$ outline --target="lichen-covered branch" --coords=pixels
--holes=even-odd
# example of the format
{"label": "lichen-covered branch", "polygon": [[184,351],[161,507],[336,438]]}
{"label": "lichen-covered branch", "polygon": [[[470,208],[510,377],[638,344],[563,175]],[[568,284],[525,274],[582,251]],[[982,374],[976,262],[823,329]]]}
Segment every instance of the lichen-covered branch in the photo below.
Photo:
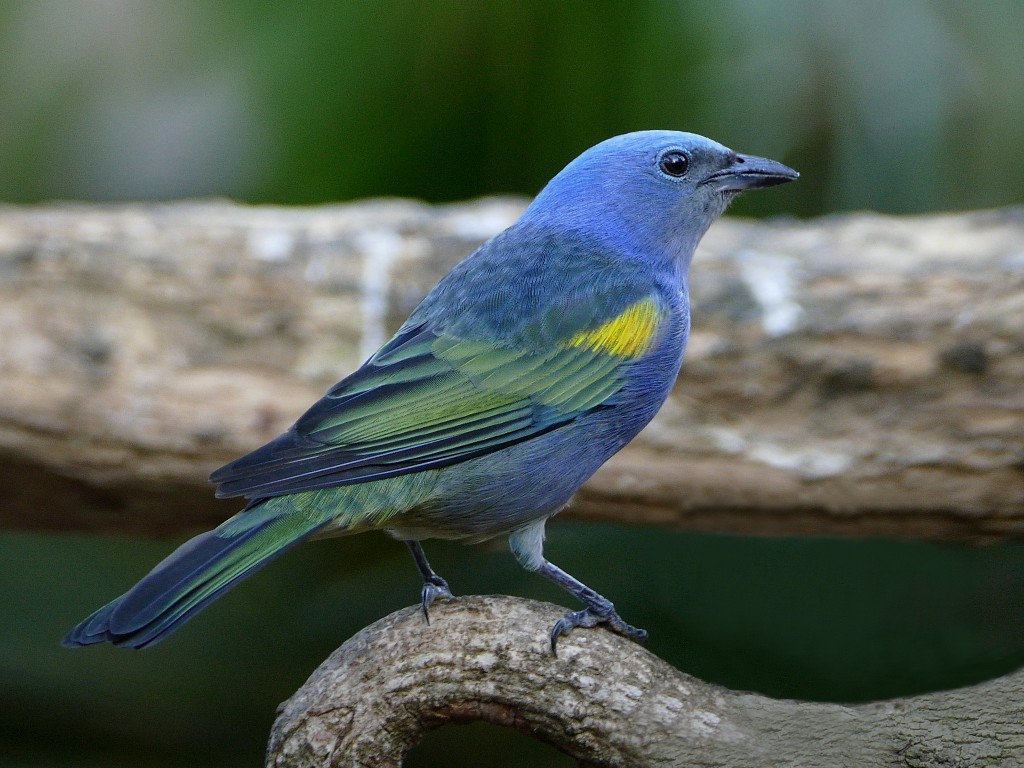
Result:
{"label": "lichen-covered branch", "polygon": [[484,721],[516,729],[539,738],[590,766],[672,766],[727,768],[821,766],[832,768],[1008,768],[1024,763],[1024,672],[961,690],[857,706],[776,700],[706,684],[678,671],[634,643],[601,629],[577,630],[561,641],[557,658],[550,653],[546,634],[564,608],[511,597],[466,597],[437,603],[429,627],[415,608],[396,612],[358,633],[328,658],[280,711],[269,742],[267,765],[276,768],[397,766],[428,730],[445,724]]}
{"label": "lichen-covered branch", "polygon": [[[693,331],[682,376],[670,400],[651,426],[586,485],[569,513],[586,517],[748,533],[897,535],[944,539],[1020,537],[1024,531],[1024,216],[1020,209],[972,214],[895,218],[861,214],[803,222],[719,221],[705,239],[692,269]],[[219,522],[238,506],[214,500],[205,479],[210,470],[273,437],[390,334],[436,280],[476,245],[516,219],[523,202],[488,200],[438,208],[407,201],[380,201],[307,209],[247,207],[218,202],[157,205],[0,207],[0,477],[5,489],[0,528],[115,530],[162,534]]]}

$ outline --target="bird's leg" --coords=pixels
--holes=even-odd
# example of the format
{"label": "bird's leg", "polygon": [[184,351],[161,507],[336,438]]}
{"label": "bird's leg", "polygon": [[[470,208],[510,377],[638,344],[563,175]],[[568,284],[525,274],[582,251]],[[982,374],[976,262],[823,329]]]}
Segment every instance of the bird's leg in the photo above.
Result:
{"label": "bird's leg", "polygon": [[627,624],[617,613],[612,602],[553,564],[545,560],[537,570],[541,574],[570,593],[587,607],[583,610],[568,613],[553,625],[550,637],[552,652],[557,654],[557,642],[560,637],[567,634],[577,627],[593,627],[601,623],[617,633],[637,642],[644,643],[649,635],[646,631]]}
{"label": "bird's leg", "polygon": [[451,598],[452,594],[446,581],[433,570],[428,561],[419,541],[407,540],[406,543],[415,560],[417,566],[424,580],[421,595],[421,603],[425,620],[429,625],[429,608],[438,597]]}
{"label": "bird's leg", "polygon": [[627,624],[616,612],[612,602],[548,561],[543,556],[544,527],[546,519],[542,518],[512,532],[509,537],[510,546],[516,558],[524,568],[541,574],[570,593],[586,606],[585,610],[566,613],[553,627],[550,635],[551,651],[557,655],[557,642],[560,637],[567,634],[577,627],[593,627],[599,624],[607,625],[609,629],[637,642],[645,642],[648,635],[646,631]]}

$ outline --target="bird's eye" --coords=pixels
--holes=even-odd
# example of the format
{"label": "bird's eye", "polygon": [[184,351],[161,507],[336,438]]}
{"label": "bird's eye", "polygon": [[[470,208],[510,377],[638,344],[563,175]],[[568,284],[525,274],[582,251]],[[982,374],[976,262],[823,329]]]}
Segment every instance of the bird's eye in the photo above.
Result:
{"label": "bird's eye", "polygon": [[686,153],[680,150],[671,150],[664,153],[659,160],[659,168],[666,174],[672,177],[678,178],[685,175],[689,166],[689,158]]}

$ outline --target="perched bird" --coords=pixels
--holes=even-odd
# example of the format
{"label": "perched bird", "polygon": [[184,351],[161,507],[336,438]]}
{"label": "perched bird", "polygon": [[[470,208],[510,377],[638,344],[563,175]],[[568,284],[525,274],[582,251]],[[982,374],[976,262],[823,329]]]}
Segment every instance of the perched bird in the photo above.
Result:
{"label": "perched bird", "polygon": [[355,372],[334,386],[279,438],[211,474],[219,497],[246,497],[247,507],[222,525],[183,544],[126,593],[85,619],[63,639],[66,646],[105,642],[138,649],[155,644],[248,575],[303,539],[385,530],[408,545],[424,580],[420,601],[426,616],[434,599],[452,596],[446,581],[431,568],[419,542],[427,537],[479,541],[506,534],[517,561],[567,590],[586,607],[560,618],[550,633],[551,646],[574,628],[602,625],[640,642],[647,633],[623,622],[610,601],[543,558],[545,521],[564,507],[583,483],[650,421],[665,400],[679,371],[689,330],[688,269],[698,241],[739,191],[793,181],[799,174],[778,162],[735,152],[703,136],[673,131],[642,131],[611,138],[584,152],[550,181],[517,222],[459,263],[425,298],[395,335]]}

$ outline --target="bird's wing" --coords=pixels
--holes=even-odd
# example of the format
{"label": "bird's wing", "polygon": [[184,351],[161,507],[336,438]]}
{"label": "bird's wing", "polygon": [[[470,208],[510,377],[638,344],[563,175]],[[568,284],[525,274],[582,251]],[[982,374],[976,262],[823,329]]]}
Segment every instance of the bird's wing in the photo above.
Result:
{"label": "bird's wing", "polygon": [[422,325],[406,327],[357,371],[334,387],[279,438],[214,472],[210,480],[220,485],[217,496],[258,498],[355,483],[449,465],[493,452],[560,427],[607,403],[622,387],[626,367],[653,347],[666,313],[657,298],[650,295],[604,317],[596,308],[591,313],[597,316],[546,350],[523,350],[484,340],[463,338]]}

